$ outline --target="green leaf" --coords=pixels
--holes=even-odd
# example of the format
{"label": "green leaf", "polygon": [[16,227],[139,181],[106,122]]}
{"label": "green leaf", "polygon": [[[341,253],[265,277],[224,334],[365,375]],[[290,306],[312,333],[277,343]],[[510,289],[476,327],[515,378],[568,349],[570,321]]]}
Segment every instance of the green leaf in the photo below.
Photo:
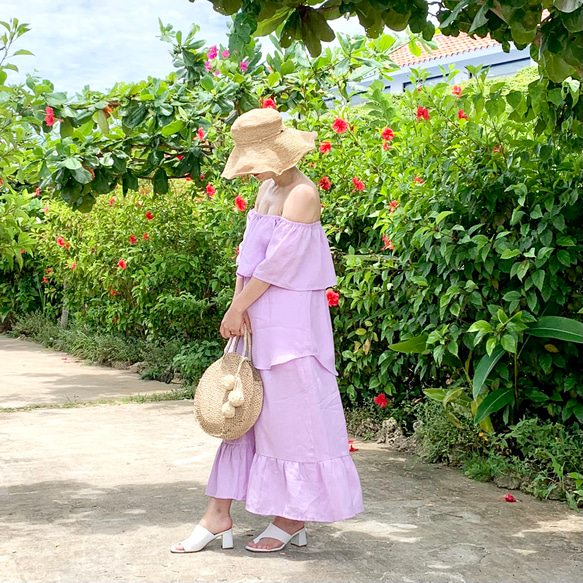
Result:
{"label": "green leaf", "polygon": [[148,112],[147,108],[145,104],[141,102],[133,101],[125,110],[123,120],[124,125],[131,129],[132,129],[139,125],[145,118]]}
{"label": "green leaf", "polygon": [[492,327],[491,326],[487,321],[481,320],[476,322],[475,322],[469,327],[468,332],[474,332],[478,331],[484,333],[488,333],[493,331]]}
{"label": "green leaf", "polygon": [[583,0],[553,0],[553,4],[556,8],[562,12],[567,13],[572,13],[583,5]]}
{"label": "green leaf", "polygon": [[492,353],[490,356],[486,355],[481,359],[476,368],[474,374],[472,386],[473,386],[473,397],[475,400],[480,393],[483,386],[490,373],[500,359],[507,352],[499,345]]}
{"label": "green leaf", "polygon": [[411,338],[407,340],[394,344],[389,345],[390,349],[398,352],[409,353],[423,353],[426,349],[427,337],[429,337],[425,334],[418,337]]}
{"label": "green leaf", "polygon": [[75,170],[83,167],[81,163],[78,159],[73,157],[68,157],[70,158],[66,158],[63,162],[63,165],[67,168],[71,170]]}
{"label": "green leaf", "polygon": [[162,128],[161,133],[164,136],[169,136],[173,134],[178,133],[183,127],[185,123],[181,120],[177,119]]}
{"label": "green leaf", "polygon": [[524,331],[525,333],[536,337],[547,338],[553,338],[578,343],[583,343],[583,323],[567,318],[555,316],[543,316],[532,326]]}
{"label": "green leaf", "polygon": [[93,178],[92,174],[82,166],[72,171],[73,176],[78,182],[82,184],[86,184],[90,182]]}
{"label": "green leaf", "polygon": [[98,110],[97,113],[97,121],[100,129],[103,134],[105,135],[109,134],[110,129],[107,117],[104,111],[102,110]]}
{"label": "green leaf", "polygon": [[507,333],[503,335],[501,339],[501,345],[508,353],[516,354],[517,346],[517,342],[516,337],[512,334]]}
{"label": "green leaf", "polygon": [[437,216],[435,220],[435,224],[438,225],[443,219],[452,214],[453,214],[453,211],[441,211]]}
{"label": "green leaf", "polygon": [[122,178],[122,185],[124,196],[129,190],[138,191],[138,178],[129,172],[126,172]]}
{"label": "green leaf", "polygon": [[520,250],[516,249],[504,249],[504,250],[501,255],[501,259],[511,259],[521,254]]}
{"label": "green leaf", "polygon": [[155,194],[166,194],[168,191],[168,180],[166,172],[163,168],[159,168],[155,173],[153,179],[153,186]]}
{"label": "green leaf", "polygon": [[545,277],[545,272],[541,270],[537,270],[532,274],[532,278],[535,285],[539,290],[540,291],[542,291],[543,286]]}
{"label": "green leaf", "polygon": [[479,423],[488,417],[493,413],[500,410],[507,405],[513,402],[514,398],[514,392],[512,388],[501,388],[487,395],[477,408],[475,417],[474,419],[475,423]]}
{"label": "green leaf", "polygon": [[443,402],[443,398],[444,399],[447,392],[446,389],[426,389],[422,391],[424,394],[433,400],[440,402]]}

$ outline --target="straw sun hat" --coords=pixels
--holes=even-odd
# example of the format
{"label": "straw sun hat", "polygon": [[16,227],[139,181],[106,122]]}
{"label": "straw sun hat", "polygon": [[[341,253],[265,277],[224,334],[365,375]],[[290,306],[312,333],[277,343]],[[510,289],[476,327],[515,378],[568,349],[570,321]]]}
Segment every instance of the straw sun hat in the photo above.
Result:
{"label": "straw sun hat", "polygon": [[243,114],[232,124],[231,131],[235,144],[221,175],[228,179],[247,174],[258,174],[264,172],[274,172],[277,176],[296,165],[304,155],[314,148],[317,132],[308,132],[286,127],[279,112],[271,108],[251,110]]}

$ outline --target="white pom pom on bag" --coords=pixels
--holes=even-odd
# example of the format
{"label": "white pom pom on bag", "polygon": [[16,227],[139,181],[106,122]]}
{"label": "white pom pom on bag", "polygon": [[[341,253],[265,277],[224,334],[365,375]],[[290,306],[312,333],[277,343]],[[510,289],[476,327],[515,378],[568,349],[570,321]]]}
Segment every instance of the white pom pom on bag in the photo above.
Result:
{"label": "white pom pom on bag", "polygon": [[194,398],[194,411],[201,427],[208,435],[227,440],[237,439],[246,433],[255,423],[261,411],[263,402],[263,385],[259,372],[253,367],[251,359],[251,336],[245,326],[243,350],[242,356],[236,352],[240,336],[229,339],[223,356],[208,367],[199,381]]}

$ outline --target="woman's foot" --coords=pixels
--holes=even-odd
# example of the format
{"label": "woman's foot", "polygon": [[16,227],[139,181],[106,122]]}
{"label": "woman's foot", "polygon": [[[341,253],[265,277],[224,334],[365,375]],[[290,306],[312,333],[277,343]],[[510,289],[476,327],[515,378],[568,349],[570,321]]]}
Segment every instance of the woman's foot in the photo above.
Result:
{"label": "woman's foot", "polygon": [[[275,517],[273,524],[291,535],[295,534],[303,528],[306,522],[297,521],[279,517]],[[261,538],[257,543],[251,542],[247,545],[250,547],[270,550],[276,548],[281,547],[282,541],[272,538]]]}
{"label": "woman's foot", "polygon": [[[207,516],[206,512],[198,524],[212,533],[217,534],[228,530],[232,528],[232,520],[230,516],[220,516],[214,515]],[[183,551],[184,547],[179,543],[174,547],[179,551]]]}

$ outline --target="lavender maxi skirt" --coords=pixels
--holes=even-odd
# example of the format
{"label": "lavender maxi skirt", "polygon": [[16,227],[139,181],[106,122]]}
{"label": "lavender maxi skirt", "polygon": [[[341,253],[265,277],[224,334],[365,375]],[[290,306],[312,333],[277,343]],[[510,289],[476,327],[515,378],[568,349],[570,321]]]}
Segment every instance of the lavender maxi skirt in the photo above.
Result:
{"label": "lavender maxi skirt", "polygon": [[264,385],[264,403],[262,412],[255,426],[240,439],[221,442],[205,494],[213,497],[240,500],[246,500],[246,509],[254,514],[280,516],[294,520],[332,522],[350,518],[363,510],[360,481],[349,452],[345,421],[335,376],[322,367],[312,355],[281,364],[260,372]]}
{"label": "lavender maxi skirt", "polygon": [[[361,486],[356,468],[350,455],[344,414],[337,384],[331,321],[325,288],[335,285],[336,279],[328,243],[320,223],[304,224],[270,215],[262,215],[252,210],[247,217],[247,226],[240,251],[237,274],[244,278],[244,286],[254,276],[273,285],[248,309],[253,332],[252,359],[262,378],[264,390],[263,409],[254,427],[240,439],[222,442],[218,450],[206,490],[208,497],[246,501],[246,510],[259,515],[274,515],[301,521],[333,522],[349,518],[363,511]],[[243,342],[239,342],[238,352],[242,352]]]}

